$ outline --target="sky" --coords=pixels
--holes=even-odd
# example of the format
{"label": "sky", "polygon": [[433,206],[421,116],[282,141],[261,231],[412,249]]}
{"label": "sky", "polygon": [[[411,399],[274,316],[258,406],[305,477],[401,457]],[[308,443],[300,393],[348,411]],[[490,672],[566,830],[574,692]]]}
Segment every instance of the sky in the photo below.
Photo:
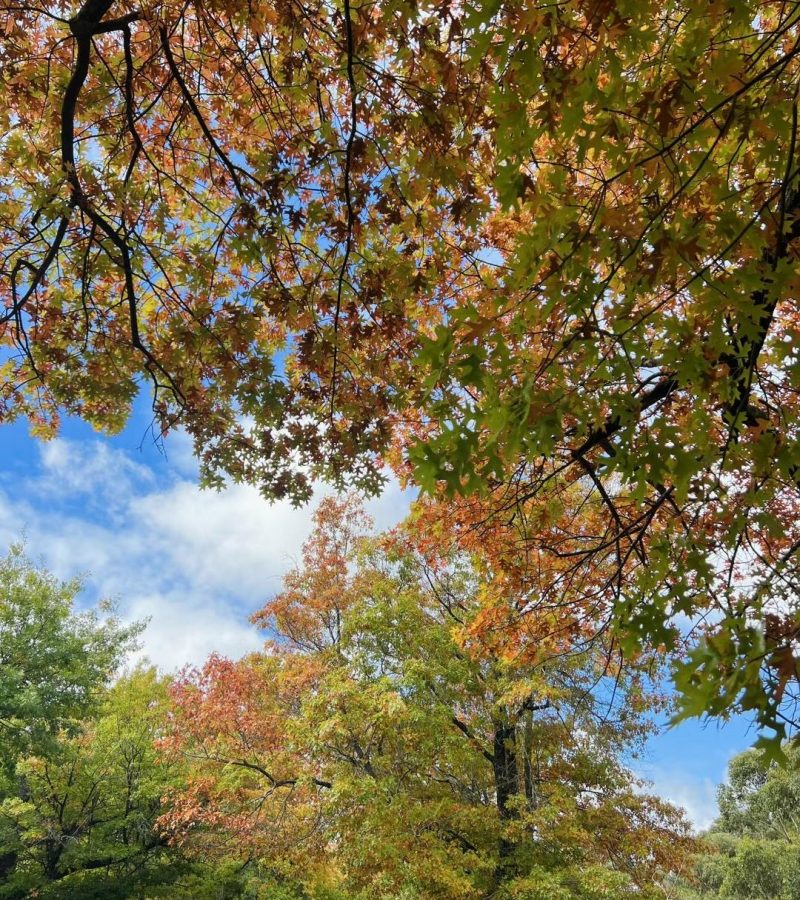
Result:
{"label": "sky", "polygon": [[[85,585],[80,602],[88,607],[105,598],[115,602],[124,621],[149,619],[140,653],[167,672],[201,662],[213,651],[234,658],[263,646],[263,635],[248,624],[248,616],[280,589],[282,575],[299,559],[301,546],[309,531],[314,503],[297,510],[287,503],[268,504],[252,486],[232,486],[221,492],[200,490],[190,440],[179,431],[167,437],[160,448],[153,440],[148,410],[138,409],[122,435],[106,439],[78,420],[66,421],[58,438],[46,443],[29,437],[24,422],[0,426],[0,554],[12,543],[25,540],[28,555],[63,579],[83,575]],[[661,732],[649,740],[644,756],[631,764],[637,774],[653,783],[652,791],[684,808],[697,829],[708,826],[716,814],[716,785],[723,779],[729,758],[752,744],[757,735],[739,718],[723,727],[693,721]],[[366,503],[378,529],[389,528],[403,518],[411,497],[391,484],[382,496]]]}

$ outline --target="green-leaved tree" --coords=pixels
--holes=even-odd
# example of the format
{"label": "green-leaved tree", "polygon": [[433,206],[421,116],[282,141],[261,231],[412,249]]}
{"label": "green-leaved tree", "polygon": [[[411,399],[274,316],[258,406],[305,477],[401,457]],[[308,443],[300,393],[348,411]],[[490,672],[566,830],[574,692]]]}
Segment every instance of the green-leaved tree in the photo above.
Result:
{"label": "green-leaved tree", "polygon": [[718,794],[720,813],[706,837],[710,850],[696,858],[694,886],[686,889],[685,897],[720,897],[738,900],[794,900],[800,896],[800,749],[788,747],[785,767],[766,760],[763,754],[751,749],[735,757],[729,765],[727,782],[720,786]]}

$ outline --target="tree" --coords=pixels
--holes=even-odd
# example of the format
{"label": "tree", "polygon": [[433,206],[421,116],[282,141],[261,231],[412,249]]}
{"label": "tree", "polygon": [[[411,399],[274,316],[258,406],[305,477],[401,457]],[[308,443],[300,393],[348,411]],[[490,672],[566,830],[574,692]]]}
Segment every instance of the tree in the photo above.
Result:
{"label": "tree", "polygon": [[77,612],[73,606],[81,588],[81,581],[62,582],[29,561],[17,545],[0,563],[0,784],[0,789],[13,772],[18,759],[27,753],[40,751],[53,744],[60,733],[73,731],[94,706],[143,628],[141,624],[123,625],[113,617],[101,618],[95,610]]}
{"label": "tree", "polygon": [[43,898],[184,897],[189,900],[240,896],[245,885],[224,859],[212,867],[188,860],[168,846],[154,825],[162,810],[160,797],[183,778],[182,769],[158,766],[154,742],[165,730],[168,680],[144,666],[121,675],[121,666],[145,625],[124,625],[108,614],[108,608],[78,612],[74,608],[81,586],[80,581],[62,582],[30,562],[17,545],[0,564],[0,879],[0,897],[15,900],[36,895]]}
{"label": "tree", "polygon": [[64,736],[48,754],[25,757],[16,765],[20,786],[17,796],[6,797],[0,809],[5,847],[13,847],[17,862],[3,889],[3,896],[22,897],[35,890],[38,896],[131,896],[135,890],[130,881],[141,881],[152,860],[165,852],[151,825],[159,810],[159,799],[168,782],[155,764],[152,744],[165,716],[166,682],[159,681],[154,671],[141,669],[119,680],[105,697],[97,699],[96,719],[85,720],[79,733]]}
{"label": "tree", "polygon": [[435,568],[409,549],[414,527],[402,539],[356,540],[365,523],[352,499],[321,504],[301,568],[288,575],[285,589],[254,617],[271,632],[267,651],[234,663],[216,656],[175,683],[173,718],[162,746],[169,759],[188,759],[194,771],[187,787],[176,792],[162,821],[167,835],[202,857],[238,853],[244,861],[258,861],[315,897],[541,897],[662,896],[658,884],[668,871],[680,869],[691,845],[686,824],[675,809],[638,791],[623,761],[647,731],[643,715],[649,701],[640,668],[619,667],[597,647],[533,664],[493,655],[474,656],[465,650],[462,636],[479,607],[480,578],[464,558],[445,558]]}
{"label": "tree", "polygon": [[712,852],[698,856],[695,866],[696,893],[687,888],[686,897],[771,898],[786,900],[797,896],[800,889],[800,851],[797,846],[800,835],[800,757],[796,747],[787,747],[787,765],[781,767],[765,758],[763,754],[751,750],[737,756],[729,764],[727,782],[720,786],[718,794],[720,814],[705,838]]}
{"label": "tree", "polygon": [[151,668],[140,667],[120,677],[96,705],[78,733],[61,736],[59,744],[46,755],[28,756],[17,763],[19,789],[15,795],[7,794],[0,804],[0,838],[4,855],[16,863],[5,872],[0,897],[12,899],[34,896],[56,900],[76,897],[101,900],[108,898],[232,898],[240,896],[244,886],[224,859],[214,867],[187,860],[177,849],[169,847],[155,826],[162,809],[162,795],[180,783],[184,773],[178,766],[164,767],[157,763],[155,741],[163,732],[167,709],[168,680]]}
{"label": "tree", "polygon": [[386,453],[401,457],[427,492],[492,496],[494,513],[510,519],[527,497],[558,505],[565,491],[594,497],[603,515],[591,530],[576,532],[575,573],[615,565],[609,587],[619,636],[628,643],[664,641],[685,618],[706,628],[677,678],[686,714],[752,711],[780,747],[797,689],[798,407],[797,239],[800,228],[796,130],[800,9],[784,0],[697,3],[629,0],[572,0],[540,8],[517,2],[243,3],[100,0],[41,7],[15,0],[5,7],[0,173],[5,361],[3,417],[26,415],[45,432],[64,408],[111,430],[120,426],[142,379],[150,380],[161,428],[183,423],[195,438],[208,482],[219,485],[225,475],[259,482],[267,495],[307,499],[313,474],[376,489]]}

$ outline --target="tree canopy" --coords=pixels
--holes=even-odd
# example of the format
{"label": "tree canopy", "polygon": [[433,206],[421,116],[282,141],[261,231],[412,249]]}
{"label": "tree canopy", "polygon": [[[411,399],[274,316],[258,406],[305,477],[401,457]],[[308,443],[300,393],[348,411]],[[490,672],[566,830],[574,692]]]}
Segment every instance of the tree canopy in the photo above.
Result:
{"label": "tree canopy", "polygon": [[62,582],[27,559],[21,546],[15,546],[0,563],[0,781],[12,775],[17,760],[27,752],[42,750],[63,731],[76,728],[95,704],[143,628],[137,624],[125,626],[112,616],[101,617],[96,610],[76,611],[74,602],[80,590],[80,581]]}
{"label": "tree canopy", "polygon": [[737,756],[729,764],[727,781],[718,788],[720,814],[705,837],[710,851],[699,856],[695,865],[694,892],[688,888],[685,897],[763,898],[773,900],[789,900],[800,893],[800,850],[797,845],[800,832],[800,761],[796,747],[787,747],[787,765],[780,767],[770,762],[761,754],[751,750]]}
{"label": "tree canopy", "polygon": [[[525,645],[475,646],[473,624],[486,614],[492,576],[479,558],[440,544],[424,525],[425,509],[394,532],[375,535],[359,500],[352,495],[322,500],[300,562],[285,577],[282,590],[252,617],[268,635],[265,649],[235,662],[216,655],[172,678],[145,664],[120,668],[141,626],[124,627],[94,611],[75,612],[78,583],[63,584],[14,550],[3,563],[3,684],[29,685],[18,693],[12,720],[7,708],[0,737],[0,899],[146,898],[310,900],[541,898],[661,897],[689,870],[696,846],[683,812],[651,794],[629,769],[653,728],[651,712],[666,702],[655,688],[662,654],[642,652],[623,658],[612,638],[584,640],[580,629],[532,654]],[[27,659],[23,643],[41,651]]]}
{"label": "tree canopy", "polygon": [[165,897],[192,900],[244,897],[246,885],[226,859],[211,864],[186,858],[156,826],[163,811],[162,796],[185,781],[185,767],[158,765],[155,741],[164,731],[169,713],[168,679],[144,665],[125,672],[121,667],[143,625],[124,626],[101,610],[76,611],[79,582],[62,583],[49,573],[29,562],[17,546],[0,564],[0,844],[0,899],[13,900],[36,897],[53,900]]}
{"label": "tree canopy", "polygon": [[490,515],[522,524],[530,555],[554,561],[551,590],[608,571],[598,588],[623,644],[675,643],[693,626],[701,634],[677,675],[686,714],[749,711],[774,731],[773,749],[796,721],[798,606],[798,236],[797,94],[800,5],[782,0],[695,3],[670,0],[568,0],[555,4],[387,0],[372,2],[90,0],[39,5],[11,0],[4,7],[0,91],[0,290],[4,304],[2,418],[25,416],[46,433],[65,409],[113,431],[122,425],[141,382],[151,383],[155,413],[163,430],[182,424],[194,436],[208,482],[219,485],[226,475],[259,483],[268,496],[307,499],[313,475],[377,489],[388,461],[431,494],[479,497]]}
{"label": "tree canopy", "polygon": [[434,567],[397,538],[357,540],[366,523],[351,500],[322,502],[301,566],[287,576],[284,589],[255,617],[270,633],[267,651],[235,662],[216,656],[175,683],[173,717],[161,746],[168,759],[189,761],[189,781],[174,793],[162,820],[164,831],[188,853],[205,858],[237,856],[246,864],[260,862],[309,897],[352,898],[582,898],[663,896],[663,879],[686,868],[692,844],[687,824],[676,809],[641,790],[626,765],[647,732],[646,710],[658,701],[645,690],[647,666],[616,666],[597,645],[536,665],[466,652],[461,636],[478,610],[481,579],[465,559],[447,558]]}
{"label": "tree canopy", "polygon": [[152,670],[141,670],[123,677],[87,711],[78,731],[71,735],[62,734],[58,745],[20,759],[16,767],[18,791],[7,791],[0,804],[0,842],[8,864],[0,888],[0,896],[7,898],[41,897],[52,898],[102,898],[143,896],[142,890],[148,887],[147,896],[162,896],[160,886],[172,883],[182,872],[179,858],[167,851],[165,839],[153,828],[160,809],[160,798],[176,777],[156,765],[153,743],[166,718],[166,683]]}

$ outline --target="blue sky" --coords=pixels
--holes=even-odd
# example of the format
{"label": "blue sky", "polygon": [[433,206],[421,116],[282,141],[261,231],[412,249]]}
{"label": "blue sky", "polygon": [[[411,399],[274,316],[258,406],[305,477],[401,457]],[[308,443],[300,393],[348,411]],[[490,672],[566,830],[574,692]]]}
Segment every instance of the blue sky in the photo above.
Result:
{"label": "blue sky", "polygon": [[[161,450],[154,442],[147,408],[136,411],[126,431],[112,439],[101,437],[80,421],[68,420],[57,439],[46,444],[30,438],[24,423],[0,426],[0,551],[24,536],[29,554],[63,578],[85,574],[85,603],[108,597],[116,601],[123,619],[149,619],[141,652],[167,671],[202,661],[212,650],[234,657],[262,645],[262,636],[248,624],[247,616],[279,589],[282,575],[299,557],[301,545],[309,530],[312,505],[297,511],[287,504],[267,504],[252,487],[234,486],[223,492],[201,491],[196,484],[197,469],[188,439],[179,432],[167,438]],[[638,774],[652,781],[656,792],[685,808],[698,828],[708,824],[715,814],[715,785],[722,779],[729,758],[755,741],[755,734],[741,718],[722,727],[690,722],[651,738],[644,756],[633,764]],[[389,527],[402,519],[409,500],[393,485],[382,496],[367,505],[379,528]]]}

